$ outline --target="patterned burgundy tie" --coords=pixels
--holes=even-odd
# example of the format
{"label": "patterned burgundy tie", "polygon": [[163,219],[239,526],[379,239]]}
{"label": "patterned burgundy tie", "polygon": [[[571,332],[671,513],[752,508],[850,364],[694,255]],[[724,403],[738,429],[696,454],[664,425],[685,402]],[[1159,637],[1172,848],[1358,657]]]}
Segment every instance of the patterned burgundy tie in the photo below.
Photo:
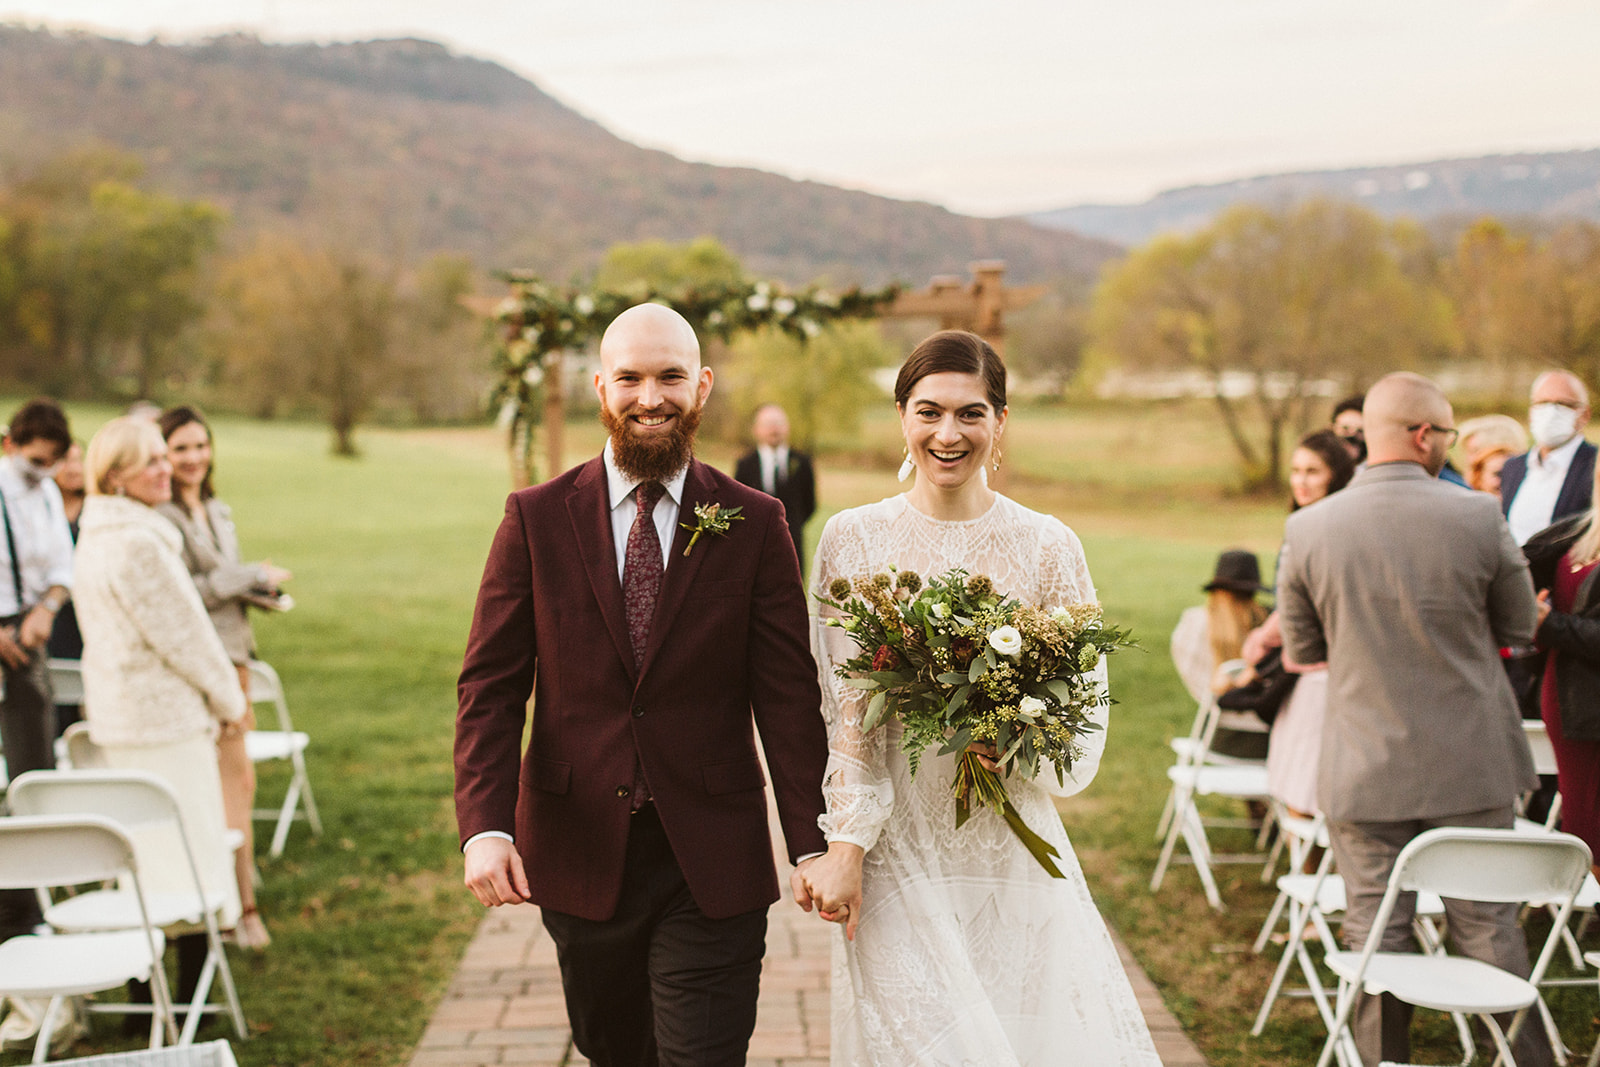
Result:
{"label": "patterned burgundy tie", "polygon": [[661,544],[652,514],[665,490],[659,482],[649,481],[640,484],[636,490],[637,513],[627,539],[623,576],[623,586],[626,618],[637,667],[642,665],[662,580],[663,566]]}

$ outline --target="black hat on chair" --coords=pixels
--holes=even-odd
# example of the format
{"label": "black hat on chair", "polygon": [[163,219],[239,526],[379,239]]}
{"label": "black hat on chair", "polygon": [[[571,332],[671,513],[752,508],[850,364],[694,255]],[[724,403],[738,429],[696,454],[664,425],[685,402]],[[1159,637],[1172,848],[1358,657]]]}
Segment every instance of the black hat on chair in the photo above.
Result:
{"label": "black hat on chair", "polygon": [[1267,587],[1262,584],[1258,559],[1255,554],[1246,550],[1225,550],[1218,558],[1213,577],[1202,589],[1207,592],[1222,589],[1237,593],[1250,594],[1267,591]]}

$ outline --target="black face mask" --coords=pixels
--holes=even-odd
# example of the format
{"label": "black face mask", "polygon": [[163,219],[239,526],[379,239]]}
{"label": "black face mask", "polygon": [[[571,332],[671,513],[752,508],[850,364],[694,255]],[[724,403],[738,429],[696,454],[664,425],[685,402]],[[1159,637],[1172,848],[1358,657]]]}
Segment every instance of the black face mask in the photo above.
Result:
{"label": "black face mask", "polygon": [[1354,450],[1356,464],[1364,462],[1367,456],[1366,442],[1362,433],[1348,436],[1341,435],[1341,440]]}

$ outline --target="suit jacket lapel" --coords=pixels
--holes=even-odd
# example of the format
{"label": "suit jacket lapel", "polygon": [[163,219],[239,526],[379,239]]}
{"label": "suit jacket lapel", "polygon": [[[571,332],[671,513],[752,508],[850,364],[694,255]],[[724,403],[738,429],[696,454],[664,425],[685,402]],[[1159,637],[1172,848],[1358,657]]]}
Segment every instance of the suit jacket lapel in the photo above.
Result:
{"label": "suit jacket lapel", "polygon": [[665,638],[667,632],[686,599],[690,587],[703,559],[708,555],[715,536],[703,534],[689,555],[684,555],[691,537],[690,527],[695,524],[694,511],[696,506],[711,502],[711,482],[699,460],[691,460],[684,487],[677,526],[668,558],[656,612],[651,625],[647,650],[640,673],[648,671]]}
{"label": "suit jacket lapel", "polygon": [[589,463],[576,481],[566,502],[575,538],[596,600],[619,655],[631,674],[635,664],[630,635],[627,626],[622,588],[618,576],[607,484],[603,460],[598,457]]}

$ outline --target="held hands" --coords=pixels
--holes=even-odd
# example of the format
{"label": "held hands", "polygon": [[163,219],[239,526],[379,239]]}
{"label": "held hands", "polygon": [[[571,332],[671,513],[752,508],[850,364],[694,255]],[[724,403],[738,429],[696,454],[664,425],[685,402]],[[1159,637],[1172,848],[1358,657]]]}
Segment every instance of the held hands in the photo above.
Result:
{"label": "held hands", "polygon": [[791,877],[791,886],[796,902],[803,910],[810,912],[814,903],[822,920],[844,924],[847,939],[853,940],[861,909],[863,851],[859,846],[845,842],[832,842],[826,854],[805,860],[795,870]]}
{"label": "held hands", "polygon": [[465,853],[465,883],[480,903],[487,907],[509,904],[525,903],[531,895],[522,861],[512,842],[498,837],[484,837],[469,845]]}

